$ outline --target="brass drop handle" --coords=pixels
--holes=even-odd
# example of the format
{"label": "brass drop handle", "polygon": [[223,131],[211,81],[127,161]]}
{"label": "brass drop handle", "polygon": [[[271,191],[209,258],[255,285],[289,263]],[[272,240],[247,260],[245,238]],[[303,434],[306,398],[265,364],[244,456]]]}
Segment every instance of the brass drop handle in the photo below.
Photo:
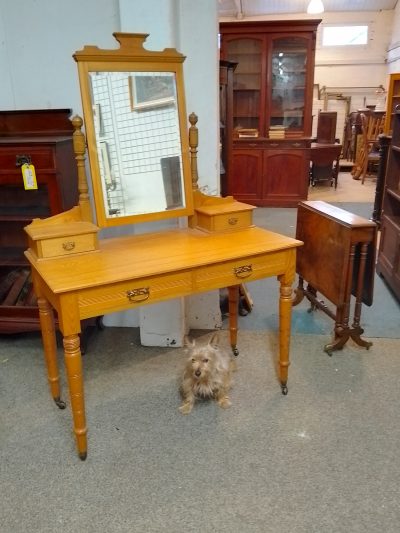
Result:
{"label": "brass drop handle", "polygon": [[150,288],[148,287],[143,287],[141,288],[134,289],[126,292],[127,297],[130,302],[136,303],[144,301],[148,299],[150,295]]}
{"label": "brass drop handle", "polygon": [[241,278],[245,278],[251,275],[252,273],[252,266],[251,264],[249,265],[244,265],[239,267],[235,267],[234,269],[234,273],[236,277]]}
{"label": "brass drop handle", "polygon": [[291,146],[298,148],[296,147],[301,147],[302,145],[301,143],[296,142],[291,144],[293,145]]}
{"label": "brass drop handle", "polygon": [[62,244],[63,249],[66,251],[72,251],[75,247],[75,242],[71,241],[67,241]]}
{"label": "brass drop handle", "polygon": [[238,221],[238,218],[232,217],[228,219],[229,226],[230,225],[236,225]]}

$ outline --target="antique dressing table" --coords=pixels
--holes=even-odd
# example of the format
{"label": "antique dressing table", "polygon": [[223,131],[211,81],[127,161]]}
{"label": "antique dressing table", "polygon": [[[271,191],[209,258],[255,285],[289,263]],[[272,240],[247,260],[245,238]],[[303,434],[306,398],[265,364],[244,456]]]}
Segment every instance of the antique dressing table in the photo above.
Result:
{"label": "antique dressing table", "polygon": [[[26,255],[31,265],[34,286],[38,301],[41,329],[51,395],[60,408],[66,407],[61,398],[57,364],[53,309],[57,311],[63,343],[74,429],[79,457],[85,460],[87,453],[87,433],[80,342],[81,320],[117,311],[210,290],[229,287],[230,343],[236,354],[238,289],[241,283],[276,275],[280,284],[279,309],[279,378],[283,394],[287,393],[292,295],[292,285],[295,275],[296,249],[303,242],[253,226],[252,207],[231,198],[208,197],[199,191],[197,183],[197,117],[190,115],[191,126],[187,135],[182,68],[184,57],[172,48],[160,52],[148,51],[142,46],[148,35],[117,33],[115,37],[121,45],[117,50],[102,50],[90,45],[73,55],[78,64],[97,223],[93,223],[85,171],[85,139],[81,129],[83,122],[78,116],[74,118],[74,142],[79,178],[79,204],[71,210],[44,220],[37,219],[25,228],[30,243]],[[115,238],[98,239],[98,228],[164,219],[173,217],[188,217],[188,227]],[[151,198],[151,205],[145,203],[146,192]]]}

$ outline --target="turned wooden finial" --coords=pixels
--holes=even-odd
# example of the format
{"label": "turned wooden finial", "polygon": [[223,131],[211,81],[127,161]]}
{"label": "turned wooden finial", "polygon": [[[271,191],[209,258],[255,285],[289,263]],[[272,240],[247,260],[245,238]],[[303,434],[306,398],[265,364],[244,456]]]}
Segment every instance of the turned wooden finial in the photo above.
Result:
{"label": "turned wooden finial", "polygon": [[73,137],[73,144],[76,162],[77,162],[78,176],[79,203],[82,215],[82,219],[89,222],[92,222],[92,216],[88,190],[88,185],[85,165],[86,145],[85,137],[81,130],[83,123],[83,119],[76,114],[71,120],[74,128]]}
{"label": "turned wooden finial", "polygon": [[199,175],[198,177],[197,159],[198,137],[198,129],[196,125],[198,121],[197,115],[193,111],[189,116],[189,121],[191,125],[189,129],[189,135],[190,157],[191,166],[192,186],[193,190],[199,190],[198,183]]}

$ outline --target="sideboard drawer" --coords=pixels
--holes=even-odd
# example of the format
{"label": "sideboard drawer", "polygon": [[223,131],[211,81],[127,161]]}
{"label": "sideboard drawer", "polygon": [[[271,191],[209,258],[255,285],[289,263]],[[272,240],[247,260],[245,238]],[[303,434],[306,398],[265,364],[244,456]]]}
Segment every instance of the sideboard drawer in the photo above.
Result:
{"label": "sideboard drawer", "polygon": [[239,260],[226,262],[216,265],[204,267],[196,271],[195,278],[195,286],[197,291],[204,291],[225,286],[236,285],[247,281],[251,281],[272,275],[277,275],[282,272],[287,268],[288,255],[287,250],[279,253],[259,255]]}
{"label": "sideboard drawer", "polygon": [[80,292],[79,296],[80,318],[87,318],[98,315],[125,309],[129,309],[129,304],[134,308],[146,304],[151,304],[163,300],[181,296],[186,296],[192,292],[192,274],[189,272],[179,272],[177,273],[169,274],[141,279],[137,282],[134,280],[118,283],[111,286],[92,288]]}
{"label": "sideboard drawer", "polygon": [[35,167],[35,169],[54,169],[55,167],[54,150],[50,147],[43,147],[37,148],[27,147],[22,145],[21,147],[15,146],[10,147],[8,146],[4,146],[0,147],[0,167],[4,170],[14,170],[18,168],[17,159],[21,157],[27,157]]}

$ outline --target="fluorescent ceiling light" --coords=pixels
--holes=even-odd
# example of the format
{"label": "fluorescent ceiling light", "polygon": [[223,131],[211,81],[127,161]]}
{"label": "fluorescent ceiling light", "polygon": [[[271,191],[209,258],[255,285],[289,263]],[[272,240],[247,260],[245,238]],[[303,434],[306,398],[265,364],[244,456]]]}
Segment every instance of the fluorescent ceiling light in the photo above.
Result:
{"label": "fluorescent ceiling light", "polygon": [[323,0],[310,0],[310,2],[307,9],[307,13],[310,14],[314,14],[323,13],[324,11],[324,7],[322,1]]}

